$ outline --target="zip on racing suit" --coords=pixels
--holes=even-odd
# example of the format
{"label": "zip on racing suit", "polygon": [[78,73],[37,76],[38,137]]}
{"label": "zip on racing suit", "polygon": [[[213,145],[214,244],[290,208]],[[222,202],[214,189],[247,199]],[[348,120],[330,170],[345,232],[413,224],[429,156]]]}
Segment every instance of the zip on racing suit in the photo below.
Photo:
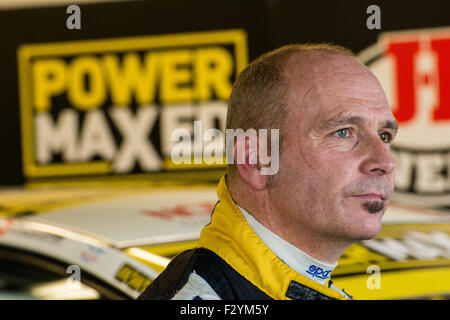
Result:
{"label": "zip on racing suit", "polygon": [[[290,250],[298,250],[298,256],[303,256],[304,262],[298,264],[295,270],[284,262],[290,257],[284,253],[285,259],[274,253],[278,244],[292,246],[266,229],[249,214],[235,204],[232,199],[226,184],[225,174],[218,184],[218,195],[219,199],[213,211],[210,224],[204,227],[197,247],[186,251],[176,256],[162,273],[154,280],[138,299],[210,300],[245,300],[288,299],[307,300],[318,299],[322,300],[335,299],[352,299],[344,291],[336,288],[328,278],[334,265],[327,265],[323,266],[316,260],[308,256],[297,248],[286,248]],[[267,241],[274,239],[270,249],[261,238]],[[301,268],[301,264],[307,266],[304,273]],[[327,267],[332,269],[324,271]],[[259,227],[259,233],[255,232]],[[250,226],[249,221],[254,228]]]}

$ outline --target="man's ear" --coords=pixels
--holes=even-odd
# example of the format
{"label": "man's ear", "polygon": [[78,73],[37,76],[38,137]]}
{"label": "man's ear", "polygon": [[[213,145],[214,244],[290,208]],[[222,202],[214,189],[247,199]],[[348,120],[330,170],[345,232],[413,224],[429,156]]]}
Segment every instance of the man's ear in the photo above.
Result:
{"label": "man's ear", "polygon": [[268,177],[261,174],[261,166],[258,155],[258,139],[257,135],[249,134],[242,134],[236,138],[236,141],[234,147],[234,163],[241,178],[253,189],[259,191],[264,190],[268,184]]}

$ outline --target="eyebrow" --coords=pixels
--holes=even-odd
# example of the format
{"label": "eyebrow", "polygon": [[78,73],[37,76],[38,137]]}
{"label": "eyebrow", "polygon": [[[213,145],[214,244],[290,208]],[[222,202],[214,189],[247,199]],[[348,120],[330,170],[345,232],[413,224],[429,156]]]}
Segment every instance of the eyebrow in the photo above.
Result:
{"label": "eyebrow", "polygon": [[[356,116],[341,115],[328,120],[319,125],[318,128],[321,131],[326,131],[331,130],[343,125],[350,125],[348,124],[360,125],[364,124],[365,120],[362,117]],[[398,129],[398,123],[395,119],[393,120],[389,120],[385,121],[381,127],[383,129],[390,129],[397,133]]]}
{"label": "eyebrow", "polygon": [[384,130],[385,128],[393,130],[396,134],[398,130],[398,122],[395,120],[387,120],[382,127]]}

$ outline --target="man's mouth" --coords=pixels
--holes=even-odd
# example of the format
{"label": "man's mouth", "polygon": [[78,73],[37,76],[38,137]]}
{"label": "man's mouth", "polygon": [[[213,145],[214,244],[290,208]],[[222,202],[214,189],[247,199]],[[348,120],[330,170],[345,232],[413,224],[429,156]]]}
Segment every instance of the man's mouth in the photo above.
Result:
{"label": "man's mouth", "polygon": [[353,195],[350,197],[363,201],[362,203],[362,207],[368,212],[374,214],[372,213],[377,213],[383,210],[385,206],[385,200],[389,197],[387,197],[380,193],[367,193],[363,194]]}
{"label": "man's mouth", "polygon": [[362,194],[352,195],[352,197],[366,201],[383,201],[387,198],[386,197],[379,193],[365,193],[367,194]]}

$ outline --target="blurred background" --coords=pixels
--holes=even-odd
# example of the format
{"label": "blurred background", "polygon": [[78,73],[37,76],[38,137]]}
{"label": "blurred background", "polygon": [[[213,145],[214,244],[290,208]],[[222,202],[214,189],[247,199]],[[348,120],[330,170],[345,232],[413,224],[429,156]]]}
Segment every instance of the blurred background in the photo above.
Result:
{"label": "blurred background", "polygon": [[[395,199],[409,206],[438,209],[445,213],[450,207],[450,2],[445,0],[413,1],[381,1],[347,0],[326,1],[246,0],[62,1],[0,0],[0,105],[0,215],[6,217],[24,217],[97,199],[105,199],[152,190],[164,190],[169,186],[182,190],[203,187],[213,189],[224,171],[226,164],[210,163],[204,158],[197,163],[181,165],[173,162],[171,153],[179,140],[171,138],[174,130],[181,128],[193,144],[204,142],[200,154],[209,145],[202,133],[209,128],[225,129],[227,100],[234,80],[247,63],[267,51],[290,43],[327,42],[347,47],[376,74],[384,88],[400,126],[392,151],[397,162]],[[147,215],[167,219],[168,215],[183,217],[195,215],[179,207],[161,210],[147,211]],[[215,197],[208,195],[209,202],[202,198],[205,219]],[[87,227],[106,221],[99,219],[73,228],[87,233]],[[179,192],[165,195],[167,201],[181,199]],[[202,121],[202,132],[194,131],[194,121]],[[116,245],[122,249],[146,242],[139,242]],[[0,227],[0,236],[10,225],[5,221]],[[171,234],[168,226],[163,232],[159,236]],[[450,252],[446,236],[444,249]],[[199,156],[194,149],[192,160]],[[91,211],[88,221],[97,214]],[[177,228],[190,228],[181,223]]]}

